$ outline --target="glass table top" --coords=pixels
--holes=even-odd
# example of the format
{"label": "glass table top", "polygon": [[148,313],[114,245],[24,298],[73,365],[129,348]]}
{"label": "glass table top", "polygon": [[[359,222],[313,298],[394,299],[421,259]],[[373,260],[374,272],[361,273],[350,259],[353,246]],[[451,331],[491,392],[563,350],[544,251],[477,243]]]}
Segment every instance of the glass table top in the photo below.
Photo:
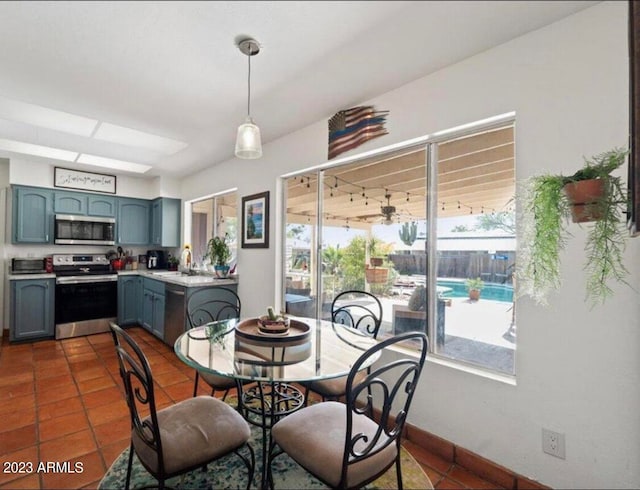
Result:
{"label": "glass table top", "polygon": [[[346,375],[356,360],[368,349],[376,344],[376,340],[350,327],[312,318],[291,317],[291,327],[287,335],[263,335],[251,327],[255,319],[233,319],[210,323],[187,331],[176,340],[174,350],[182,361],[198,370],[242,380],[298,382],[333,378]],[[374,356],[367,363],[362,365],[363,370],[378,359]]]}

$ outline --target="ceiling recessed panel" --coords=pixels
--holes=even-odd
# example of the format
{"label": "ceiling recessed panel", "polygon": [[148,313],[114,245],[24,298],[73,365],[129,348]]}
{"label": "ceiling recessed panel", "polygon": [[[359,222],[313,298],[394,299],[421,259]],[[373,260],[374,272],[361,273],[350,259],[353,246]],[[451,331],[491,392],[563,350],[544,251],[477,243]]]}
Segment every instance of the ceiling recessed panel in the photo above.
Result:
{"label": "ceiling recessed panel", "polygon": [[22,142],[6,139],[0,139],[0,150],[29,155],[67,161],[74,161],[79,153],[70,151],[39,145]]}
{"label": "ceiling recessed panel", "polygon": [[37,105],[23,102],[0,96],[0,117],[4,119],[15,121],[35,126],[87,137],[91,135],[95,128],[97,123],[95,119],[88,118],[65,112],[60,111]]}
{"label": "ceiling recessed panel", "polygon": [[140,131],[129,128],[108,123],[102,123],[99,127],[94,136],[97,139],[105,141],[135,147],[140,147],[159,152],[166,155],[171,155],[187,147],[187,143]]}
{"label": "ceiling recessed panel", "polygon": [[128,172],[140,173],[144,173],[151,169],[151,166],[130,162],[102,157],[93,155],[82,154],[77,158],[77,163],[80,163],[88,165],[95,166]]}

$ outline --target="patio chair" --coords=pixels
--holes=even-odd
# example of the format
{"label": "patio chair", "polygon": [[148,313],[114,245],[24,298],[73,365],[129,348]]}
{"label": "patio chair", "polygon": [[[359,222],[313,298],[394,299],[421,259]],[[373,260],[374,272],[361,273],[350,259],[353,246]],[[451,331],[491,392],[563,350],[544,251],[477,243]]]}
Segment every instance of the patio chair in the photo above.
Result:
{"label": "patio chair", "polygon": [[[354,364],[347,378],[345,403],[330,401],[309,406],[291,414],[277,422],[272,428],[268,464],[268,480],[272,487],[271,467],[275,458],[285,452],[308,472],[332,488],[359,488],[375,480],[395,464],[398,488],[402,490],[401,453],[401,438],[410,407],[426,357],[428,341],[424,333],[412,332],[389,338],[377,344],[364,353]],[[392,356],[393,360],[374,368],[361,380],[358,375],[364,370],[360,367],[371,357],[388,348],[399,344],[411,344],[412,349],[419,348],[417,357],[395,359],[396,353]],[[364,414],[375,405],[380,411],[380,421],[376,421]],[[358,398],[366,395],[366,407],[360,406]]]}
{"label": "patio chair", "polygon": [[[129,487],[134,452],[146,470],[158,480],[159,488],[164,489],[166,479],[184,474],[234,452],[248,468],[247,490],[253,478],[255,463],[254,450],[248,442],[251,435],[250,427],[240,414],[224,402],[212,397],[204,396],[184,400],[159,411],[156,410],[153,379],[149,362],[136,342],[116,324],[111,322],[110,326],[116,350],[132,427],[130,448],[125,487]],[[247,447],[249,456],[241,454],[240,449]]]}

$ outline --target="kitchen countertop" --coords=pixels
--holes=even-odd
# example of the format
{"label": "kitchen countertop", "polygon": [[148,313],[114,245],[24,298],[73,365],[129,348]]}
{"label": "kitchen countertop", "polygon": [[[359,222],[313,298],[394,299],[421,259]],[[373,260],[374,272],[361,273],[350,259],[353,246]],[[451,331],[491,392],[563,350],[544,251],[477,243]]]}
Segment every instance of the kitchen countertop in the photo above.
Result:
{"label": "kitchen countertop", "polygon": [[8,275],[8,280],[18,280],[41,279],[55,279],[55,273],[45,273],[23,274],[12,274],[11,271]]}
{"label": "kitchen countertop", "polygon": [[161,281],[167,283],[188,287],[217,286],[232,285],[238,283],[238,277],[236,276],[221,279],[211,275],[188,275],[178,271],[150,270],[139,269],[137,270],[130,270],[118,271],[118,275],[138,275]]}
{"label": "kitchen countertop", "polygon": [[[178,285],[186,287],[221,286],[238,284],[238,276],[229,277],[224,279],[217,278],[211,275],[187,275],[180,272],[168,271],[161,270],[155,271],[141,269],[136,270],[131,270],[117,271],[118,276],[133,275],[137,275],[150,278],[164,282]],[[53,279],[56,277],[55,273],[19,274],[13,274],[9,273],[8,280]]]}

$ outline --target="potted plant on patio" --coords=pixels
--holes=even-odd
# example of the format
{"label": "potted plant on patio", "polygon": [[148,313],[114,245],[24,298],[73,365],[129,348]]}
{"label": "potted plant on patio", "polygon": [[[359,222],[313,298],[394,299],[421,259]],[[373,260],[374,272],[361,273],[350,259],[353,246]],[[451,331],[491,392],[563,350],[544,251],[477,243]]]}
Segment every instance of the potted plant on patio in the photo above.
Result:
{"label": "potted plant on patio", "polygon": [[[584,268],[588,274],[586,286],[587,299],[593,304],[603,302],[612,292],[608,281],[624,282],[628,272],[621,260],[628,235],[626,227],[627,195],[621,177],[610,175],[626,161],[628,149],[616,148],[586,159],[584,166],[571,176],[555,175],[542,175],[529,178],[520,185],[522,245],[519,256],[517,273],[519,294],[529,295],[538,303],[545,304],[549,293],[560,286],[560,253],[570,235],[568,231],[569,218],[578,223],[590,223],[585,248],[587,259]],[[586,193],[580,193],[582,186],[587,186]]]}
{"label": "potted plant on patio", "polygon": [[484,286],[484,282],[481,278],[477,277],[478,278],[468,278],[465,283],[468,293],[470,301],[478,301],[480,298],[480,293]]}
{"label": "potted plant on patio", "polygon": [[380,283],[384,283],[387,281],[389,269],[385,267],[382,267],[384,259],[380,257],[379,244],[380,243],[378,239],[372,236],[368,242],[367,246],[368,246],[370,258],[369,261],[370,263],[366,265],[365,272],[366,281],[373,284]]}
{"label": "potted plant on patio", "polygon": [[225,234],[224,238],[217,236],[210,239],[208,243],[208,254],[213,265],[214,263],[214,269],[217,277],[222,278],[227,277],[229,270],[229,261],[231,257],[231,253],[227,241],[228,236]]}

